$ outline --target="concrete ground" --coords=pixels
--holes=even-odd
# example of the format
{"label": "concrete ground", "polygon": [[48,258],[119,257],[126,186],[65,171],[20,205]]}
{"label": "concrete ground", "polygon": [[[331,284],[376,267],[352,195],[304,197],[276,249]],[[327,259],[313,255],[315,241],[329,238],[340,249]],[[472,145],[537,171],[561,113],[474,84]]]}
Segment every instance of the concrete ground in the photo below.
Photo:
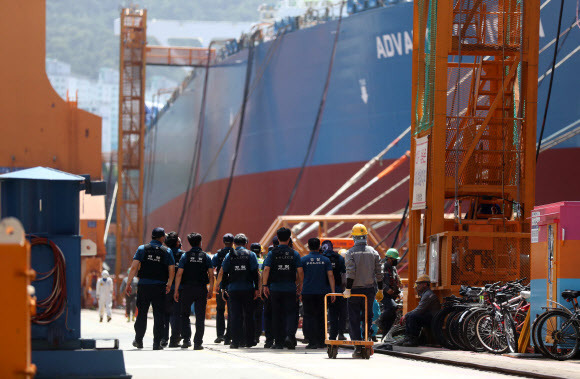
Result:
{"label": "concrete ground", "polygon": [[[121,348],[124,352],[126,371],[135,378],[160,378],[164,377],[181,378],[193,377],[214,378],[253,378],[257,377],[280,378],[301,378],[305,377],[332,378],[382,377],[445,379],[454,378],[506,378],[510,376],[490,372],[445,365],[384,355],[376,354],[369,360],[351,359],[352,350],[341,349],[336,360],[328,359],[325,349],[315,350],[306,350],[304,345],[299,343],[295,351],[263,349],[264,336],[258,348],[232,350],[222,344],[218,345],[212,342],[216,337],[214,322],[209,320],[206,327],[204,342],[205,350],[199,351],[176,349],[166,349],[162,351],[152,351],[152,320],[149,321],[143,350],[135,349],[131,344],[134,337],[133,323],[127,323],[121,311],[115,311],[111,322],[99,323],[97,311],[82,310],[82,338],[119,339]],[[108,344],[104,341],[101,346]]]}
{"label": "concrete ground", "polygon": [[488,353],[477,353],[469,351],[450,350],[442,348],[430,347],[407,347],[393,346],[391,351],[385,351],[379,347],[377,350],[388,355],[413,359],[418,359],[471,367],[478,366],[487,366],[491,365],[502,372],[507,373],[511,371],[526,373],[535,377],[542,378],[559,378],[580,379],[580,360],[557,361],[552,359],[546,358],[538,354],[512,354],[496,355]]}

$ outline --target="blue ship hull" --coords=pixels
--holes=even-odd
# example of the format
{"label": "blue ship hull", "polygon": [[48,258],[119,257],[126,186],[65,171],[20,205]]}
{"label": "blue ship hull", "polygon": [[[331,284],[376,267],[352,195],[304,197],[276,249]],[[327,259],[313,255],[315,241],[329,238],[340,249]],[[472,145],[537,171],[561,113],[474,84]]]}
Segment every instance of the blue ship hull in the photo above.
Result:
{"label": "blue ship hull", "polygon": [[[412,29],[413,3],[399,3],[354,14],[342,20],[326,102],[319,129],[299,183],[297,178],[304,162],[324,89],[338,21],[332,21],[289,33],[255,47],[243,127],[240,134],[240,118],[248,60],[248,49],[232,55],[210,68],[203,125],[200,130],[200,114],[206,69],[198,69],[179,97],[161,115],[148,133],[146,181],[146,201],[147,229],[159,225],[185,233],[197,231],[209,237],[227,232],[246,232],[252,241],[259,239],[276,216],[283,212],[296,185],[296,192],[288,213],[300,214],[309,213],[328,197],[365,162],[381,151],[411,124]],[[580,28],[576,26],[562,39],[548,116],[544,137],[549,136],[580,119],[580,98],[575,91],[580,85],[580,76],[576,73],[580,58]],[[558,174],[553,165],[562,167],[563,160],[579,158],[580,137],[576,136],[543,153],[538,164],[538,191],[543,197],[542,202],[562,200],[559,196],[578,196],[579,181],[555,190],[542,190],[542,170],[553,176]],[[342,211],[353,212],[409,174],[406,163]],[[542,9],[540,50],[553,40],[556,32],[559,3],[551,2]],[[408,186],[402,186],[364,213],[388,213],[404,207],[408,197]],[[367,174],[368,180],[391,161],[400,157],[409,149],[410,142],[408,134],[384,158],[384,164]],[[540,126],[548,87],[549,75],[539,83],[538,113]],[[551,67],[553,44],[540,53],[540,76]],[[575,4],[568,3],[564,12],[563,31],[576,13]],[[201,138],[199,161],[194,164],[196,139]],[[238,137],[239,148],[235,167],[231,175]],[[567,192],[571,186],[577,190]]]}

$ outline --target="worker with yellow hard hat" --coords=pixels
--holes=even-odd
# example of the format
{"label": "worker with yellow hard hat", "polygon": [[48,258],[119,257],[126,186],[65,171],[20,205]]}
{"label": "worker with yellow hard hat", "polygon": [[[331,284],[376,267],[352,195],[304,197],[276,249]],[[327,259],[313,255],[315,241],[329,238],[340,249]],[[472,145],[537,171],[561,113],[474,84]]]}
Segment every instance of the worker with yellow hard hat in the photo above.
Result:
{"label": "worker with yellow hard hat", "polygon": [[378,293],[384,294],[382,301],[383,307],[383,311],[379,319],[379,325],[385,334],[390,330],[396,318],[397,305],[395,301],[401,293],[402,284],[396,267],[399,260],[399,255],[397,249],[393,248],[389,248],[386,253],[385,262],[383,267],[384,279],[383,277],[384,286],[383,291]]}
{"label": "worker with yellow hard hat", "polygon": [[[361,322],[365,316],[365,302],[362,297],[351,297],[351,294],[362,294],[366,296],[368,314],[366,314],[369,331],[369,335],[371,335],[370,329],[372,325],[373,315],[373,303],[378,289],[382,291],[383,275],[378,252],[372,247],[367,245],[367,230],[365,226],[361,224],[355,224],[352,230],[352,237],[354,241],[354,246],[346,253],[346,288],[343,293],[344,297],[348,299],[348,308],[350,332],[351,340],[362,340],[365,332],[361,333]],[[360,346],[356,346],[352,357],[361,357],[361,350]]]}
{"label": "worker with yellow hard hat", "polygon": [[407,313],[402,319],[406,327],[406,337],[400,344],[403,346],[418,346],[420,333],[423,327],[430,327],[433,316],[441,309],[439,299],[430,288],[431,279],[428,275],[422,274],[416,279],[415,290],[420,297],[420,301],[417,307],[413,310]]}

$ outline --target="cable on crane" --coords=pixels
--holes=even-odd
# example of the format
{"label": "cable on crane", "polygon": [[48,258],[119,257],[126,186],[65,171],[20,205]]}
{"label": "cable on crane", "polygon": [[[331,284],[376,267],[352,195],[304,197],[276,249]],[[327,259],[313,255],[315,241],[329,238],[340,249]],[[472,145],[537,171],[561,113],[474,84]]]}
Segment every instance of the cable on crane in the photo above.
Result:
{"label": "cable on crane", "polygon": [[216,237],[222,222],[228,202],[238,157],[245,118],[245,114],[249,95],[255,48],[254,43],[256,36],[260,33],[257,30],[250,38],[250,42],[247,61],[245,82],[240,120],[234,153],[227,186],[222,205],[213,233],[211,235],[208,245],[208,249],[211,250]]}
{"label": "cable on crane", "polygon": [[41,300],[37,300],[36,304],[38,309],[35,315],[31,316],[31,321],[36,324],[43,325],[49,324],[55,321],[64,313],[67,303],[66,270],[66,263],[64,255],[59,247],[52,241],[47,238],[29,235],[26,237],[30,239],[31,246],[48,245],[52,251],[55,264],[53,268],[47,272],[43,273],[39,273],[37,277],[34,281],[38,282],[53,277],[52,290],[49,296]]}
{"label": "cable on crane", "polygon": [[564,0],[561,1],[558,24],[557,31],[557,35],[554,49],[554,53],[552,63],[552,72],[551,72],[549,85],[545,108],[543,118],[536,154],[536,161],[537,163],[541,147],[541,144],[545,127],[546,120],[549,107],[550,100],[553,82],[553,79],[555,75],[555,68],[558,49],[562,19],[563,10],[564,4]]}
{"label": "cable on crane", "polygon": [[310,138],[306,154],[301,166],[286,206],[282,214],[282,215],[286,215],[288,212],[295,196],[307,164],[311,158],[315,143],[317,139],[324,111],[334,62],[341,26],[343,8],[345,1],[341,1],[341,3],[332,51],[328,69],[324,88],[317,114]]}

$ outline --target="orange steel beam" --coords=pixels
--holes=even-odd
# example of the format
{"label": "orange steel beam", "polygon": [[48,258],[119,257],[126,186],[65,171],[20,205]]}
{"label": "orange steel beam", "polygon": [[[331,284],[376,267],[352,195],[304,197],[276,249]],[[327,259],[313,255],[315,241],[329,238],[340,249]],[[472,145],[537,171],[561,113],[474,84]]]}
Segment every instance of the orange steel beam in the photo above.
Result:
{"label": "orange steel beam", "polygon": [[115,272],[117,276],[129,266],[132,254],[143,238],[143,192],[144,178],[145,92],[146,38],[146,10],[132,9],[123,9],[121,13],[120,52],[119,113],[118,175],[117,218],[116,248],[117,254]]}
{"label": "orange steel beam", "polygon": [[153,65],[178,66],[202,67],[206,67],[208,63],[208,53],[210,63],[215,60],[216,50],[212,49],[193,47],[176,47],[154,46],[146,46],[146,65]]}
{"label": "orange steel beam", "polygon": [[[294,215],[278,216],[270,226],[260,240],[260,245],[268,247],[271,243],[272,239],[276,234],[277,229],[283,226],[291,228],[291,224],[310,223],[319,222],[321,225],[331,223],[362,223],[366,225],[374,239],[380,240],[369,223],[383,221],[400,222],[402,214],[370,214],[368,215]],[[306,251],[306,247],[298,239],[292,236],[298,250]],[[322,228],[319,229],[319,238],[333,238],[321,233]],[[383,249],[379,247],[381,254]]]}

